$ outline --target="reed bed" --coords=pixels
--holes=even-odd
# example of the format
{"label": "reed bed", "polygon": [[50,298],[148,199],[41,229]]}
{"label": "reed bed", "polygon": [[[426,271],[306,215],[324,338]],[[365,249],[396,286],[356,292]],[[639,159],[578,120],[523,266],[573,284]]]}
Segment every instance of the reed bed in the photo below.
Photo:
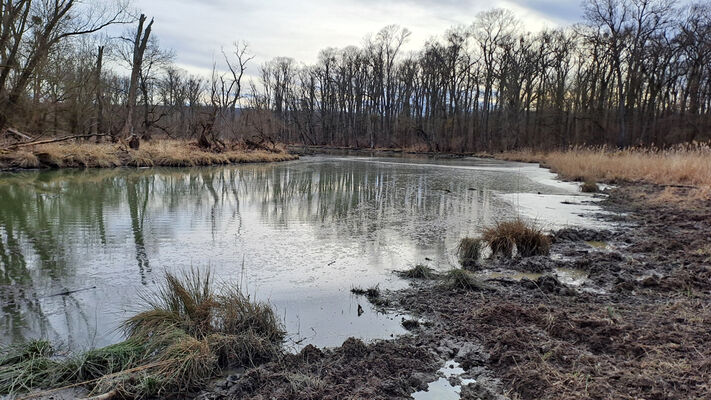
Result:
{"label": "reed bed", "polygon": [[121,144],[80,142],[68,142],[44,144],[9,150],[0,150],[0,168],[8,169],[53,168],[110,168],[123,166],[146,167],[160,166],[175,167],[185,167],[262,162],[273,162],[293,160],[299,157],[288,153],[283,147],[277,147],[275,151],[257,150],[249,150],[242,146],[236,145],[223,152],[206,151],[187,141],[175,140],[156,140],[149,142],[143,142],[139,150],[132,150]]}
{"label": "reed bed", "polygon": [[711,187],[711,145],[707,144],[692,143],[665,149],[655,148],[631,148],[620,150],[604,147],[574,147],[564,151],[539,152],[530,150],[514,151],[497,154],[496,158],[513,161],[530,162],[537,162],[549,167],[565,179],[580,181],[619,182],[619,181],[644,182],[665,185],[686,185]]}

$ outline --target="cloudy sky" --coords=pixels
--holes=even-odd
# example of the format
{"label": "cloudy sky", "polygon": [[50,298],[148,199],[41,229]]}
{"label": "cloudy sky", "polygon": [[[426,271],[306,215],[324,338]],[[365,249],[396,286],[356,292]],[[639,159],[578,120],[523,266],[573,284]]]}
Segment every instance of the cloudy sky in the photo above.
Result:
{"label": "cloudy sky", "polygon": [[176,64],[193,73],[207,72],[212,66],[214,60],[220,58],[220,47],[228,48],[234,40],[246,40],[255,59],[251,68],[276,56],[292,57],[300,62],[311,63],[316,60],[319,50],[328,47],[341,47],[361,44],[366,34],[376,32],[386,25],[397,24],[413,31],[407,47],[416,50],[430,37],[440,35],[452,26],[471,23],[478,12],[496,7],[511,9],[523,22],[528,30],[533,31],[580,21],[581,11],[579,0],[319,0],[134,0],[134,5],[149,16],[155,18],[154,31],[162,46],[174,49],[176,54]]}

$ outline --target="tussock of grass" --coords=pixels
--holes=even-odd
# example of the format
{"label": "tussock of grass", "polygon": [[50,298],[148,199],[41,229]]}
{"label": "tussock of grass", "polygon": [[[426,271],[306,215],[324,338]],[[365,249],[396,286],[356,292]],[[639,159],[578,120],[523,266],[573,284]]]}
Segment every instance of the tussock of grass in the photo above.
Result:
{"label": "tussock of grass", "polygon": [[600,191],[599,187],[596,182],[595,182],[591,180],[586,180],[581,186],[581,192],[586,193],[596,193]]}
{"label": "tussock of grass", "polygon": [[11,394],[38,388],[50,388],[75,383],[88,382],[95,394],[116,391],[123,398],[165,397],[201,386],[223,368],[233,366],[251,366],[274,357],[278,353],[285,334],[272,309],[264,304],[253,302],[238,290],[230,288],[217,292],[208,274],[192,271],[181,276],[166,274],[165,282],[157,293],[144,299],[148,309],[128,319],[124,325],[128,339],[123,342],[63,360],[53,360],[51,349],[45,342],[31,343],[0,360],[0,393]]}
{"label": "tussock of grass", "polygon": [[81,142],[61,142],[27,147],[16,150],[0,152],[0,168],[109,168],[121,166],[150,167],[154,166],[185,167],[242,163],[288,161],[299,157],[290,154],[281,146],[274,152],[262,150],[249,150],[241,146],[235,146],[223,152],[206,151],[187,141],[175,140],[157,140],[142,143],[139,150],[132,150],[121,144]]}
{"label": "tussock of grass", "polygon": [[457,251],[458,256],[460,264],[465,268],[469,268],[473,267],[477,265],[479,261],[483,244],[482,240],[477,238],[475,239],[466,237],[461,240],[458,246]]}
{"label": "tussock of grass", "polygon": [[480,290],[485,288],[484,284],[471,273],[463,269],[456,268],[448,271],[443,278],[444,287],[451,289]]}
{"label": "tussock of grass", "polygon": [[524,257],[528,257],[538,255],[546,255],[550,252],[551,241],[549,236],[543,233],[542,229],[538,228],[534,223],[527,222],[519,218],[515,220],[511,221],[500,222],[484,230],[483,234],[483,238],[488,244],[491,249],[493,255],[499,254],[507,257],[511,257],[515,248],[519,256]]}
{"label": "tussock of grass", "polygon": [[413,268],[403,271],[399,272],[399,275],[405,278],[416,279],[434,279],[437,275],[432,268],[422,264],[417,264]]}
{"label": "tussock of grass", "polygon": [[577,180],[591,179],[601,182],[630,181],[642,181],[654,184],[711,186],[711,145],[692,143],[667,149],[651,148],[633,148],[618,150],[605,147],[594,148],[582,147],[575,147],[565,151],[539,152],[527,150],[497,154],[497,158],[515,161],[532,162],[539,162],[547,165],[564,179]]}

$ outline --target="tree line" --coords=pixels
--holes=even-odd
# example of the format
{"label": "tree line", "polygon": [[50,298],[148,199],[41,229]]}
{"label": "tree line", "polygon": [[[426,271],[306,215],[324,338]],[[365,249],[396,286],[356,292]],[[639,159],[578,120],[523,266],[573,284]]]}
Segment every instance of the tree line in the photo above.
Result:
{"label": "tree line", "polygon": [[[362,45],[321,50],[316,64],[308,65],[280,56],[257,67],[248,83],[245,74],[253,59],[243,41],[223,51],[210,76],[192,76],[174,66],[172,51],[161,49],[143,15],[130,38],[107,41],[94,33],[107,25],[132,20],[120,12],[123,4],[113,3],[83,17],[62,18],[52,7],[73,1],[2,0],[0,36],[0,125],[40,135],[106,133],[113,137],[139,136],[147,140],[156,135],[196,139],[205,146],[219,148],[228,139],[258,138],[296,144],[359,147],[393,147],[432,151],[493,151],[523,147],[548,148],[576,145],[665,145],[711,139],[711,6],[705,2],[682,6],[673,0],[586,0],[582,8],[583,22],[570,26],[529,33],[509,10],[495,9],[478,14],[471,25],[452,27],[440,37],[430,39],[417,51],[405,50],[411,33],[395,24],[365,38]],[[104,54],[133,72],[129,77],[101,66]],[[34,17],[41,7],[49,8],[48,16]]]}

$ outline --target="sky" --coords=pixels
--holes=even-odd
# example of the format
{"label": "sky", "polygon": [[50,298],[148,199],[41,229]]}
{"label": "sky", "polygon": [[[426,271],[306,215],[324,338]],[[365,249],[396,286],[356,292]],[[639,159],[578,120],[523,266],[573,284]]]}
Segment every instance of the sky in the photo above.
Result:
{"label": "sky", "polygon": [[320,50],[329,47],[341,48],[350,45],[360,45],[367,34],[376,32],[387,25],[396,24],[409,29],[412,34],[404,50],[417,50],[430,38],[441,35],[451,26],[470,25],[479,12],[498,7],[511,9],[522,22],[526,30],[533,31],[579,22],[582,12],[579,0],[316,0],[134,0],[133,5],[155,20],[153,32],[162,46],[175,50],[175,64],[191,73],[207,74],[211,69],[214,61],[221,59],[220,48],[230,49],[235,40],[248,42],[250,53],[255,56],[247,73],[252,76],[260,64],[277,56],[291,57],[297,61],[309,64],[316,61]]}

